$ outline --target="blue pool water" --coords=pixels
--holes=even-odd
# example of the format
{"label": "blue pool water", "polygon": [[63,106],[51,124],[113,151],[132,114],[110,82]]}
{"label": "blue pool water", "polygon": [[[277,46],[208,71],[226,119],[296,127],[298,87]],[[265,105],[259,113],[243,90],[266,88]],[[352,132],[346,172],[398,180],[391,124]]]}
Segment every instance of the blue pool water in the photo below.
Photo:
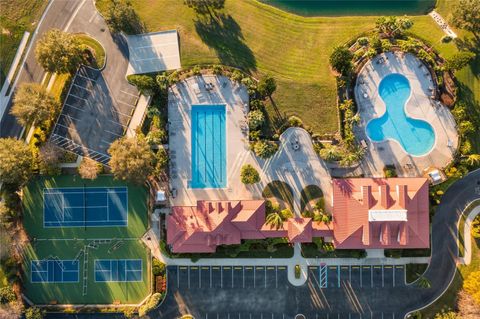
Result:
{"label": "blue pool water", "polygon": [[395,73],[387,76],[381,81],[378,90],[379,94],[386,106],[386,112],[379,118],[373,119],[367,124],[366,133],[372,141],[379,142],[388,139],[396,140],[403,148],[408,153],[414,156],[420,156],[429,152],[433,147],[435,140],[435,136],[433,128],[428,122],[408,117],[405,111],[405,105],[410,96],[411,88],[408,80],[405,76]]}
{"label": "blue pool water", "polygon": [[225,111],[225,105],[192,105],[191,118],[192,179],[190,183],[190,188],[222,188],[226,187],[226,134]]}

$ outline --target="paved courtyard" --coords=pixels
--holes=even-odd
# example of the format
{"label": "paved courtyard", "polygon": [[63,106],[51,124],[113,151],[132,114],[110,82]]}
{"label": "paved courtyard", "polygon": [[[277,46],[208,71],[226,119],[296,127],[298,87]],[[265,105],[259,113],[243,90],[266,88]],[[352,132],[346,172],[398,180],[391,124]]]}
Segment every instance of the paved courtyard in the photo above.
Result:
{"label": "paved courtyard", "polygon": [[[443,168],[451,161],[459,142],[454,119],[447,107],[431,98],[434,88],[433,81],[429,72],[425,65],[413,55],[389,52],[378,56],[366,63],[359,74],[355,90],[355,95],[361,120],[354,130],[357,138],[368,142],[367,154],[361,164],[362,171],[366,176],[383,177],[383,167],[388,164],[395,165],[399,176],[422,176],[429,167]],[[435,134],[435,143],[431,151],[425,155],[419,156],[413,156],[407,153],[396,141],[388,140],[380,142],[371,142],[365,132],[366,125],[371,119],[381,117],[385,112],[385,105],[378,93],[379,84],[384,77],[393,73],[399,73],[405,76],[409,81],[412,92],[405,109],[407,116],[426,121],[433,127]]]}

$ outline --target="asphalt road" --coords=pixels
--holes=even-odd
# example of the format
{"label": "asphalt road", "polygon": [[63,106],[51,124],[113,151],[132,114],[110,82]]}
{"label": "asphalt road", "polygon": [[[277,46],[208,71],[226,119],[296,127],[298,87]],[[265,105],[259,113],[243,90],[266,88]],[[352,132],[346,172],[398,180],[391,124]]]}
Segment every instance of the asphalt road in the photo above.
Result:
{"label": "asphalt road", "polygon": [[[25,63],[19,74],[18,84],[25,82],[33,82],[40,83],[45,75],[45,72],[37,62],[35,56],[35,45],[38,39],[47,31],[53,28],[57,28],[63,30],[67,25],[78,7],[83,2],[80,0],[54,0],[39,27],[31,49],[26,57]],[[9,113],[12,105],[12,99],[7,106],[5,113],[0,123],[0,137],[19,137],[22,130],[22,126],[18,124],[15,118]]]}

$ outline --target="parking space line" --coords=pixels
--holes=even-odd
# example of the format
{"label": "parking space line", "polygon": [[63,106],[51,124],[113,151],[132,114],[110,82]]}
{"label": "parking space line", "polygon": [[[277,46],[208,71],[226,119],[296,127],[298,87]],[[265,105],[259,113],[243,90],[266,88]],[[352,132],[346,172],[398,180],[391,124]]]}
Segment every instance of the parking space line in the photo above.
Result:
{"label": "parking space line", "polygon": [[349,281],[351,284],[351,272],[352,266],[349,266]]}
{"label": "parking space line", "polygon": [[371,286],[373,289],[373,267],[372,266],[370,267],[371,273]]}
{"label": "parking space line", "polygon": [[243,274],[243,288],[245,288],[245,267],[242,268]]}
{"label": "parking space line", "polygon": [[361,288],[363,287],[362,276],[363,278],[362,273],[362,268],[360,265],[359,270],[360,282],[360,286]]}
{"label": "parking space line", "polygon": [[221,267],[220,272],[220,280],[221,288],[223,288],[223,270]]}
{"label": "parking space line", "polygon": [[382,287],[384,287],[384,267],[382,264]]}
{"label": "parking space line", "polygon": [[275,267],[275,287],[278,288],[278,267]]}
{"label": "parking space line", "polygon": [[395,266],[391,267],[393,268],[392,272],[393,270],[393,287],[395,287]]}
{"label": "parking space line", "polygon": [[233,272],[233,268],[232,266],[231,273],[231,286],[233,289],[234,285],[234,279]]}
{"label": "parking space line", "polygon": [[212,267],[210,267],[210,288],[212,288]]}
{"label": "parking space line", "polygon": [[177,288],[179,288],[179,281],[180,283],[179,274],[179,268],[177,265]]}
{"label": "parking space line", "polygon": [[199,288],[201,288],[201,267],[199,267]]}
{"label": "parking space line", "polygon": [[79,85],[75,83],[73,83],[73,85],[82,89],[90,93],[93,93],[93,90],[87,88],[83,86]]}
{"label": "parking space line", "polygon": [[105,132],[115,135],[119,137],[121,137],[123,136],[116,133],[112,132],[108,130],[105,130]]}
{"label": "parking space line", "polygon": [[188,282],[188,287],[190,290],[190,267],[188,267],[188,276],[187,274]]}
{"label": "parking space line", "polygon": [[74,108],[82,112],[86,111],[85,110],[69,104],[67,103],[64,104],[70,107]]}
{"label": "parking space line", "polygon": [[69,94],[69,95],[74,97],[88,102],[88,100],[84,98],[78,96],[72,93]]}
{"label": "parking space line", "polygon": [[254,268],[253,271],[253,285],[254,289],[256,286],[256,282],[254,281],[256,281],[255,276],[256,278],[256,272]]}
{"label": "parking space line", "polygon": [[[264,272],[265,277],[264,275],[265,282],[265,288],[267,288],[267,267],[265,267]],[[273,314],[272,315],[273,317]]]}
{"label": "parking space line", "polygon": [[119,100],[117,100],[117,102],[128,106],[132,108],[136,107],[135,106],[135,104],[126,103],[126,102]]}
{"label": "parking space line", "polygon": [[134,97],[138,97],[138,95],[135,95],[125,91],[121,90],[120,91],[120,92],[130,95]]}
{"label": "parking space line", "polygon": [[341,287],[341,283],[339,282],[341,282],[340,277],[340,267],[337,267],[337,284],[339,289]]}
{"label": "parking space line", "polygon": [[97,81],[91,78],[87,77],[86,77],[77,72],[77,74],[76,75],[86,79],[93,82],[94,83]]}

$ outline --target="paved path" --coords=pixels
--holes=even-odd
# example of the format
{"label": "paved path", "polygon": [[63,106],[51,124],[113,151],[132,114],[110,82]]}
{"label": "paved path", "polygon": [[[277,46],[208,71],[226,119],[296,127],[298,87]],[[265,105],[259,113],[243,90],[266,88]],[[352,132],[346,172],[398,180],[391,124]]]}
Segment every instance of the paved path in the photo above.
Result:
{"label": "paved path", "polygon": [[440,14],[434,10],[429,13],[429,14],[432,18],[443,31],[445,34],[453,38],[457,38],[457,34],[452,30],[448,24]]}

